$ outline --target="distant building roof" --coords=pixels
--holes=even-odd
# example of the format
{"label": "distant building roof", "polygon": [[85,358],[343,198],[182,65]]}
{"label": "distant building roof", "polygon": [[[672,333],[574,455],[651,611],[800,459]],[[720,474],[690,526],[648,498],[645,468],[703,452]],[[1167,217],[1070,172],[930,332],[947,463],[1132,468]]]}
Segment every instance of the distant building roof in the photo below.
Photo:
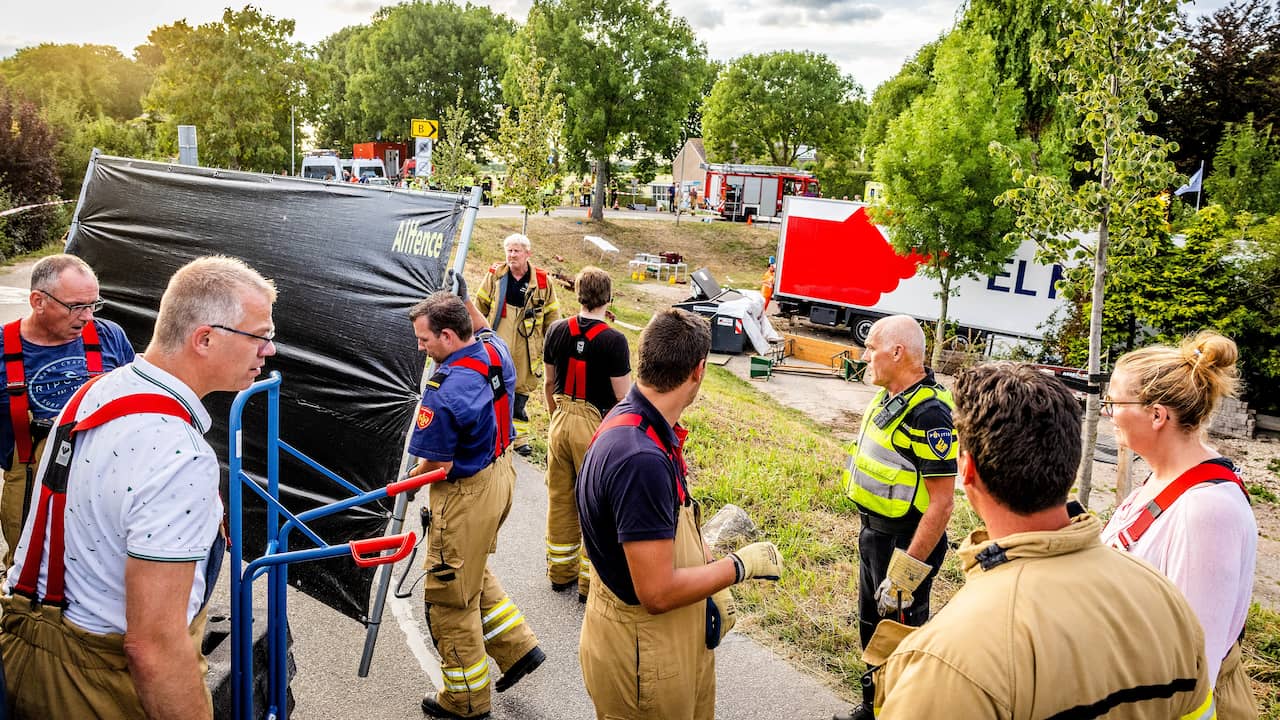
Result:
{"label": "distant building roof", "polygon": [[685,184],[704,179],[705,172],[700,165],[706,161],[706,152],[702,138],[689,138],[673,160],[672,171],[673,178],[677,183]]}

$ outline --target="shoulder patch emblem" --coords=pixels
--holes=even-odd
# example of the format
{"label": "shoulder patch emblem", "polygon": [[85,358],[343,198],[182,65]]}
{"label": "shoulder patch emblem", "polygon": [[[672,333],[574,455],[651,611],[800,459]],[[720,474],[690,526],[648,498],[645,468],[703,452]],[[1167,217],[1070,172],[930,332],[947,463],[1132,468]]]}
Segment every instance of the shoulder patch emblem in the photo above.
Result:
{"label": "shoulder patch emblem", "polygon": [[948,428],[936,428],[926,431],[926,440],[930,448],[934,453],[938,459],[946,459],[952,447],[954,440],[954,435],[952,429]]}
{"label": "shoulder patch emblem", "polygon": [[416,425],[419,430],[426,429],[430,424],[434,418],[434,414],[432,410],[424,406],[420,406],[416,421]]}

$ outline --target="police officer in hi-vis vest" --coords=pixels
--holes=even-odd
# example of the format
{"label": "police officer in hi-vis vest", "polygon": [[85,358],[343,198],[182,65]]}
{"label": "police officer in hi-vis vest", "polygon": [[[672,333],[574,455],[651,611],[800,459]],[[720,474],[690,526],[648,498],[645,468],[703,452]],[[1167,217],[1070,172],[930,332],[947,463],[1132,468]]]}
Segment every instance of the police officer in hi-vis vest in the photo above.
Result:
{"label": "police officer in hi-vis vest", "polygon": [[[950,392],[937,383],[931,370],[924,366],[925,337],[922,328],[908,315],[884,317],[873,325],[865,344],[866,380],[882,388],[868,406],[842,476],[844,489],[858,506],[862,526],[859,536],[859,617],[861,642],[865,649],[880,620],[887,617],[910,626],[920,626],[929,618],[929,592],[947,549],[946,528],[952,511],[958,451],[952,418],[953,403]],[[847,715],[836,715],[833,720],[868,720],[874,716],[866,698]]]}
{"label": "police officer in hi-vis vest", "polygon": [[513,398],[513,407],[516,436],[514,450],[525,457],[532,452],[528,444],[528,418],[525,406],[530,395],[541,389],[541,365],[544,335],[548,327],[560,317],[559,305],[551,279],[544,269],[535,267],[530,263],[531,245],[529,238],[521,234],[513,234],[504,239],[506,262],[492,265],[475,295],[475,304],[487,323],[507,345],[517,374]]}
{"label": "police officer in hi-vis vest", "polygon": [[478,718],[490,715],[489,655],[503,673],[493,686],[500,693],[539,666],[546,658],[522,613],[487,566],[488,555],[496,551],[498,532],[511,508],[515,474],[509,450],[512,437],[511,392],[516,376],[505,344],[484,326],[484,319],[466,297],[466,283],[450,270],[449,283],[456,283],[458,294],[438,291],[413,307],[409,314],[419,346],[436,364],[435,374],[427,381],[409,445],[409,454],[419,459],[412,476],[445,467],[447,480],[430,485],[424,596],[429,631],[441,659],[444,688],[423,698],[422,711],[436,718]]}

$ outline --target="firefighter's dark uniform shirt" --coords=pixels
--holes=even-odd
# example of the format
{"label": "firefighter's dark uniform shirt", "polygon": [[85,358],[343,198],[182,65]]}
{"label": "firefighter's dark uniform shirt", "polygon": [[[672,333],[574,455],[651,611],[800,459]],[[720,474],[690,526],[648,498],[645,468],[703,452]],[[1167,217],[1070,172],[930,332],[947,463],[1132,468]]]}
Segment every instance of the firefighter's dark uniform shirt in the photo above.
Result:
{"label": "firefighter's dark uniform shirt", "polygon": [[486,467],[494,460],[495,437],[497,429],[493,406],[493,393],[486,377],[466,368],[450,365],[460,357],[472,357],[488,366],[489,356],[480,338],[485,338],[496,347],[502,361],[504,382],[510,393],[515,384],[515,371],[507,346],[492,332],[485,330],[476,335],[477,341],[454,352],[438,367],[424,391],[409,444],[409,452],[413,457],[440,462],[454,462],[447,478],[453,480],[470,477]]}
{"label": "firefighter's dark uniform shirt", "polygon": [[[643,432],[636,428],[619,427],[599,436],[587,452],[578,481],[577,496],[584,543],[596,577],[627,604],[639,604],[621,543],[675,538],[678,502],[675,485],[679,471],[674,461]],[[645,418],[668,447],[677,447],[678,437],[665,419],[634,386],[610,414],[636,413]]]}
{"label": "firefighter's dark uniform shirt", "polygon": [[510,271],[508,271],[506,283],[506,291],[505,304],[513,308],[523,308],[526,303],[526,293],[530,279],[535,274],[532,265],[530,265],[523,278],[518,280],[514,276]]}
{"label": "firefighter's dark uniform shirt", "polygon": [[[611,380],[616,377],[622,377],[630,374],[630,353],[626,337],[616,329],[608,328],[587,343],[584,354],[587,370],[586,400],[598,409],[603,417],[617,402]],[[544,344],[544,363],[556,368],[555,393],[563,393],[574,342],[568,326],[568,319],[561,319],[552,325],[548,331]],[[578,319],[580,332],[585,336],[586,332],[601,321],[594,319],[584,319],[579,315]]]}

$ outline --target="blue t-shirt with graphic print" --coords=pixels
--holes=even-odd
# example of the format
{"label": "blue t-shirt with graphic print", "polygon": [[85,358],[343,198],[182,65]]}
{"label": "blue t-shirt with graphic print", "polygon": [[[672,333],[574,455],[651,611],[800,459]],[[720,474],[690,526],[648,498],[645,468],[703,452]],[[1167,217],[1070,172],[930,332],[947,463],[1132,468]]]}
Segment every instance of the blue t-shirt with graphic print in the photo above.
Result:
{"label": "blue t-shirt with graphic print", "polygon": [[[24,338],[22,342],[23,362],[30,410],[35,418],[48,419],[56,417],[75,391],[89,379],[83,341],[79,338],[59,346],[44,346],[31,343]],[[101,348],[103,372],[131,363],[136,355],[123,329],[116,323],[100,318],[94,318]],[[9,396],[7,392],[0,392],[0,464],[7,470],[13,466],[14,436],[9,407]],[[7,374],[4,364],[0,362],[0,389],[8,383]],[[4,350],[2,337],[0,337],[0,353]]]}

